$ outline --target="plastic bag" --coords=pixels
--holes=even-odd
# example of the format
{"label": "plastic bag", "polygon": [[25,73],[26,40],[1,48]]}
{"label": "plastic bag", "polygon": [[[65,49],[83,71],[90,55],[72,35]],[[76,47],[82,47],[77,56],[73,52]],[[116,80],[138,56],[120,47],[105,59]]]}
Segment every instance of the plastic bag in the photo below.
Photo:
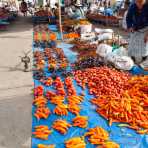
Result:
{"label": "plastic bag", "polygon": [[98,40],[101,41],[105,40],[109,40],[113,39],[113,37],[112,33],[104,33],[99,35],[98,36]]}
{"label": "plastic bag", "polygon": [[115,60],[115,63],[114,64],[117,69],[124,70],[131,70],[134,65],[134,64],[133,60],[129,57],[125,56],[117,56]]}
{"label": "plastic bag", "polygon": [[106,57],[109,53],[112,53],[112,47],[106,44],[100,44],[97,48],[97,49],[96,53],[102,57]]}
{"label": "plastic bag", "polygon": [[105,33],[113,33],[113,30],[111,29],[107,29],[95,28],[95,32],[100,34]]}
{"label": "plastic bag", "polygon": [[122,47],[121,47],[117,49],[116,49],[112,52],[114,52],[114,54],[121,56],[128,56],[128,50],[126,48]]}

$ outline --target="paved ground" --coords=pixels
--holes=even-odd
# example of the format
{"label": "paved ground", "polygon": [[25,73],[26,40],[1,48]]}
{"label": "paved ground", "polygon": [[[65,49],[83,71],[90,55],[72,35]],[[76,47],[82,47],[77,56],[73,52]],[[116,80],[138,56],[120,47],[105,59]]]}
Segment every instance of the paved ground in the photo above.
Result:
{"label": "paved ground", "polygon": [[32,73],[30,72],[26,73],[22,72],[23,65],[18,63],[20,63],[20,57],[18,56],[23,56],[23,51],[27,51],[31,50],[32,42],[32,27],[31,20],[28,18],[19,17],[17,21],[13,22],[11,26],[9,26],[8,30],[0,32],[0,148],[31,148],[31,113],[32,93],[31,89],[33,88]]}

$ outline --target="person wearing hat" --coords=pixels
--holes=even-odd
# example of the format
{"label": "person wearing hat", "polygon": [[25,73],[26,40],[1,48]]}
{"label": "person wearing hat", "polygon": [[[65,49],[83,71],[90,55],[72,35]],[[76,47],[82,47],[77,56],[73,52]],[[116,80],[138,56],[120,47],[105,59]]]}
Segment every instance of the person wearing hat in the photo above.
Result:
{"label": "person wearing hat", "polygon": [[85,16],[84,12],[82,8],[82,6],[79,0],[77,0],[75,6],[75,12],[73,16],[73,18],[77,19],[81,19],[85,18]]}

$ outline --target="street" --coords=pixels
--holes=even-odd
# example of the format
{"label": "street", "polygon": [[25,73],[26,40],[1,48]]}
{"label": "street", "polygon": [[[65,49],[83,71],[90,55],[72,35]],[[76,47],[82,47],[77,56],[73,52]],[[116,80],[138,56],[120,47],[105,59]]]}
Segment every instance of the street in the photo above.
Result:
{"label": "street", "polygon": [[[24,56],[24,52],[28,52],[26,51],[32,50],[32,26],[30,18],[18,17],[17,20],[11,23],[6,31],[1,31],[0,34],[0,148],[31,148],[31,118],[32,116],[31,111],[33,95],[32,94],[33,83],[32,76],[32,72],[23,72],[23,66],[25,66],[21,63],[21,58],[18,56]],[[31,57],[32,55],[32,51],[29,55]],[[31,62],[30,65],[31,68]]]}

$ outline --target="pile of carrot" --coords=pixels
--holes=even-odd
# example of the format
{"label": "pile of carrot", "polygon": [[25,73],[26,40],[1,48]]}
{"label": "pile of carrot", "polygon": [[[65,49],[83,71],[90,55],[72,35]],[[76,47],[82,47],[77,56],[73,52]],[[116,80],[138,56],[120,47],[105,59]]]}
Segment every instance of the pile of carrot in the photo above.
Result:
{"label": "pile of carrot", "polygon": [[47,90],[46,93],[46,97],[49,101],[50,99],[51,98],[56,96],[56,93],[52,91]]}
{"label": "pile of carrot", "polygon": [[39,85],[41,86],[36,86],[38,87],[34,88],[34,96],[42,96],[44,94],[44,90],[43,86]]}
{"label": "pile of carrot", "polygon": [[84,116],[81,116],[80,115],[76,116],[73,120],[73,126],[76,126],[82,128],[86,128],[88,124],[88,117]]}
{"label": "pile of carrot", "polygon": [[50,145],[38,144],[38,147],[36,148],[55,148],[55,145]]}
{"label": "pile of carrot", "polygon": [[66,141],[65,142],[65,147],[68,148],[86,148],[86,144],[83,137],[74,137]]}
{"label": "pile of carrot", "polygon": [[90,138],[88,139],[91,144],[98,145],[102,144],[106,141],[109,140],[109,135],[107,131],[100,127],[94,127],[96,128],[91,128],[88,130],[89,131],[85,133],[85,137],[86,136]]}
{"label": "pile of carrot", "polygon": [[[102,128],[97,126],[98,127],[88,129],[88,132],[85,133],[85,136],[90,138],[88,139],[91,144],[96,145],[101,145],[97,148],[101,147],[102,148],[117,148],[121,147],[117,144],[109,140],[109,135],[107,131]],[[108,146],[110,147],[107,147]]]}
{"label": "pile of carrot", "polygon": [[119,144],[116,143],[112,141],[108,141],[99,146],[96,148],[120,148]]}
{"label": "pile of carrot", "polygon": [[65,39],[78,38],[80,37],[79,34],[78,34],[74,32],[71,33],[65,34],[64,33],[64,37]]}
{"label": "pile of carrot", "polygon": [[50,102],[51,103],[57,105],[62,104],[64,101],[64,96],[61,96],[57,95],[53,97],[51,97],[49,98]]}
{"label": "pile of carrot", "polygon": [[76,115],[79,115],[81,109],[80,106],[74,103],[69,103],[68,106],[68,111]]}
{"label": "pile of carrot", "polygon": [[46,78],[48,79],[42,81],[42,83],[46,86],[51,86],[53,83],[53,81],[51,77]]}
{"label": "pile of carrot", "polygon": [[50,130],[49,130],[48,126],[42,125],[38,126],[37,127],[36,125],[35,130],[32,134],[37,138],[44,140],[48,140],[48,136],[53,132]]}
{"label": "pile of carrot", "polygon": [[76,91],[74,85],[73,86],[73,81],[71,77],[67,77],[65,80],[65,84],[67,89],[67,95],[69,96],[76,95]]}
{"label": "pile of carrot", "polygon": [[51,113],[51,112],[48,107],[42,106],[43,107],[38,107],[35,112],[34,115],[39,121],[42,117],[42,119],[47,119],[48,117]]}
{"label": "pile of carrot", "polygon": [[113,69],[106,67],[96,67],[92,68],[88,68],[84,70],[79,70],[75,72],[74,71],[75,79],[79,85],[83,88],[85,88],[87,83],[89,89],[89,93],[99,97],[99,96],[103,95],[120,96],[122,93],[127,87],[127,81],[128,81],[130,77],[129,73],[121,72],[114,69]]}
{"label": "pile of carrot", "polygon": [[56,130],[62,134],[66,134],[70,126],[71,128],[71,125],[65,120],[59,119],[58,119],[55,121],[54,122],[52,126],[52,128]]}
{"label": "pile of carrot", "polygon": [[35,106],[40,107],[44,107],[47,103],[47,99],[43,96],[38,96],[34,98],[33,102]]}
{"label": "pile of carrot", "polygon": [[59,95],[64,96],[66,95],[64,88],[64,84],[61,79],[60,77],[57,77],[55,81],[54,82],[55,87],[57,91],[56,93]]}
{"label": "pile of carrot", "polygon": [[61,116],[67,116],[68,114],[68,109],[66,108],[68,108],[66,104],[58,104],[55,108],[53,112],[54,112],[54,114]]}
{"label": "pile of carrot", "polygon": [[119,122],[128,123],[126,126],[135,130],[140,134],[143,134],[148,133],[148,76],[133,76],[130,80],[126,82],[128,84],[128,88],[124,91],[120,97],[106,96],[100,96],[102,97],[92,99],[91,102],[96,105],[97,105],[98,108],[96,110],[98,113],[108,120],[109,120],[109,125],[111,125],[113,121],[114,122]]}
{"label": "pile of carrot", "polygon": [[81,103],[84,99],[82,96],[72,95],[73,96],[68,96],[68,98],[67,99],[69,104],[77,104],[77,105]]}

